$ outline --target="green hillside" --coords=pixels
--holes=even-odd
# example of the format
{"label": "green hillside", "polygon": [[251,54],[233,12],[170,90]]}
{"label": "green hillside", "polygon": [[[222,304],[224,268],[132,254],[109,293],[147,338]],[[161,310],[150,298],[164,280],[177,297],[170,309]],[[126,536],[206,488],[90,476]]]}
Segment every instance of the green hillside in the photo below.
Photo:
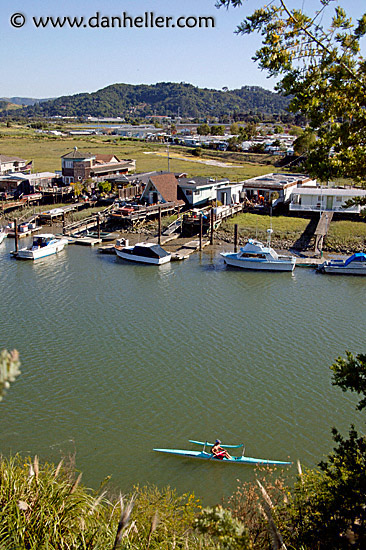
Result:
{"label": "green hillside", "polygon": [[82,93],[70,96],[64,96],[23,108],[25,116],[85,116],[114,117],[158,115],[200,118],[210,116],[217,116],[230,115],[234,113],[248,113],[279,114],[285,112],[288,104],[288,99],[277,94],[259,87],[244,86],[240,89],[223,91],[211,89],[202,89],[186,83],[162,83],[151,85],[114,84],[93,93]]}

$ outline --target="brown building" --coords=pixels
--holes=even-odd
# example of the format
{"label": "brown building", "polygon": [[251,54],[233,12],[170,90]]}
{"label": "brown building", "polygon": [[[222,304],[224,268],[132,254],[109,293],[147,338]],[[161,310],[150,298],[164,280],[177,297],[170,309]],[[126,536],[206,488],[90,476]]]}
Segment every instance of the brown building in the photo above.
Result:
{"label": "brown building", "polygon": [[135,160],[129,159],[122,160],[114,155],[102,154],[94,154],[87,152],[81,152],[75,147],[72,151],[62,156],[62,176],[64,183],[68,184],[91,179],[98,181],[106,180],[110,176],[126,174],[135,170],[136,164]]}

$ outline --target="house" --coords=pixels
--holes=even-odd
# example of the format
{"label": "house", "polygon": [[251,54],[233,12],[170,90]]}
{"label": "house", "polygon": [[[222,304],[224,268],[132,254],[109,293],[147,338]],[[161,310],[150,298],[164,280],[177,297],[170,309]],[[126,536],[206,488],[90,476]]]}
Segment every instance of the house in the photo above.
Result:
{"label": "house", "polygon": [[211,201],[216,201],[218,189],[222,188],[228,185],[230,180],[224,179],[217,181],[213,178],[195,177],[191,178],[183,177],[178,179],[179,185],[184,195],[187,204],[192,207],[205,204]]}
{"label": "house", "polygon": [[244,197],[243,188],[243,182],[237,183],[231,183],[223,186],[217,189],[217,200],[223,204],[221,205],[239,204],[237,203],[243,202]]}
{"label": "house", "polygon": [[14,156],[10,157],[5,155],[0,154],[0,175],[4,175],[17,172],[22,172],[26,167],[27,162],[23,159]]}
{"label": "house", "polygon": [[105,155],[78,151],[77,146],[72,151],[62,156],[62,178],[65,184],[73,183],[90,179],[97,181],[105,180],[109,176],[124,174],[134,171],[136,166],[135,161],[131,159],[121,160],[113,154]]}
{"label": "house", "polygon": [[274,206],[280,203],[288,203],[294,190],[305,185],[308,187],[315,187],[317,182],[306,175],[300,174],[269,173],[269,174],[251,178],[242,182],[244,191],[248,199],[256,203],[264,203],[268,202],[272,199],[272,195],[276,193],[276,199],[273,203]]}
{"label": "house", "polygon": [[148,204],[165,203],[174,203],[178,206],[184,206],[185,204],[184,198],[178,185],[178,181],[174,174],[166,172],[156,175],[154,174],[149,176],[148,181],[140,199]]}
{"label": "house", "polygon": [[56,185],[59,178],[56,173],[48,172],[43,172],[41,173],[28,174],[20,173],[10,174],[0,177],[0,191],[11,194],[15,196],[27,195],[38,191],[42,191]]}
{"label": "house", "polygon": [[307,187],[295,189],[292,194],[291,201],[289,207],[290,211],[305,212],[336,212],[344,214],[359,214],[362,208],[359,204],[346,208],[344,206],[347,200],[357,197],[366,197],[366,190],[354,188],[326,187],[317,187],[307,188]]}

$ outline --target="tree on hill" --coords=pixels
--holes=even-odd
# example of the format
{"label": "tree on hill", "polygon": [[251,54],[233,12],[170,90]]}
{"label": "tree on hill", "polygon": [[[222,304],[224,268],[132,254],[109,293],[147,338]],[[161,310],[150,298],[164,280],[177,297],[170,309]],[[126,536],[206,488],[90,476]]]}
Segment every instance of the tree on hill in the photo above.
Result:
{"label": "tree on hill", "polygon": [[[366,32],[366,13],[361,14],[355,25],[341,6],[335,6],[328,28],[322,25],[322,20],[326,19],[332,0],[319,0],[319,9],[314,13],[306,13],[301,9],[290,9],[286,0],[275,0],[255,10],[238,25],[236,32],[240,34],[260,33],[263,37],[262,46],[256,53],[254,58],[262,69],[266,69],[270,76],[282,77],[276,89],[290,98],[290,111],[304,115],[319,138],[308,156],[307,166],[310,172],[321,180],[326,181],[330,178],[342,176],[355,178],[363,184],[366,180],[366,60],[361,54],[360,43]],[[217,6],[242,6],[242,0],[217,0]]]}

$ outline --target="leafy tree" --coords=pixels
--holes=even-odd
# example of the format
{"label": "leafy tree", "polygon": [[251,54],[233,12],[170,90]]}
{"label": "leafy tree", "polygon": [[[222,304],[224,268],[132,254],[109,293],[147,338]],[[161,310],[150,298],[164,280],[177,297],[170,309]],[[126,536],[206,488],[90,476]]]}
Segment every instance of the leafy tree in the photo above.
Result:
{"label": "leafy tree", "polygon": [[366,354],[359,354],[355,356],[347,350],[346,355],[346,359],[339,357],[331,367],[333,374],[333,385],[337,385],[344,391],[350,390],[358,394],[362,394],[363,396],[357,406],[358,410],[363,410],[366,406]]}
{"label": "leafy tree", "polygon": [[238,135],[239,133],[239,125],[235,122],[231,124],[230,129],[230,133],[233,135]]}
{"label": "leafy tree", "polygon": [[98,184],[98,188],[100,192],[105,194],[110,192],[112,188],[112,186],[110,182],[104,181],[105,182],[101,182]]}
{"label": "leafy tree", "polygon": [[[307,165],[312,174],[325,181],[332,177],[342,176],[354,178],[364,183],[366,178],[366,59],[361,55],[360,42],[366,33],[366,13],[362,14],[355,25],[342,7],[336,5],[328,29],[322,25],[324,13],[333,0],[319,0],[319,9],[313,14],[307,14],[301,9],[289,9],[286,0],[275,0],[257,9],[240,23],[236,30],[238,34],[260,33],[263,37],[262,46],[256,53],[254,58],[262,69],[267,70],[270,76],[282,77],[276,89],[291,98],[289,109],[294,113],[298,112],[305,116],[312,129],[316,130],[318,137],[317,142],[310,152]],[[217,0],[217,6],[242,6],[242,0]]]}
{"label": "leafy tree", "polygon": [[200,135],[209,135],[210,133],[210,128],[208,124],[206,123],[204,123],[197,127],[197,133]]}
{"label": "leafy tree", "polygon": [[211,126],[210,131],[211,135],[224,136],[225,134],[225,126],[221,125],[217,126]]}
{"label": "leafy tree", "polygon": [[310,130],[305,130],[293,143],[294,152],[298,155],[303,155],[309,153],[311,149],[316,143],[316,136],[314,132]]}

